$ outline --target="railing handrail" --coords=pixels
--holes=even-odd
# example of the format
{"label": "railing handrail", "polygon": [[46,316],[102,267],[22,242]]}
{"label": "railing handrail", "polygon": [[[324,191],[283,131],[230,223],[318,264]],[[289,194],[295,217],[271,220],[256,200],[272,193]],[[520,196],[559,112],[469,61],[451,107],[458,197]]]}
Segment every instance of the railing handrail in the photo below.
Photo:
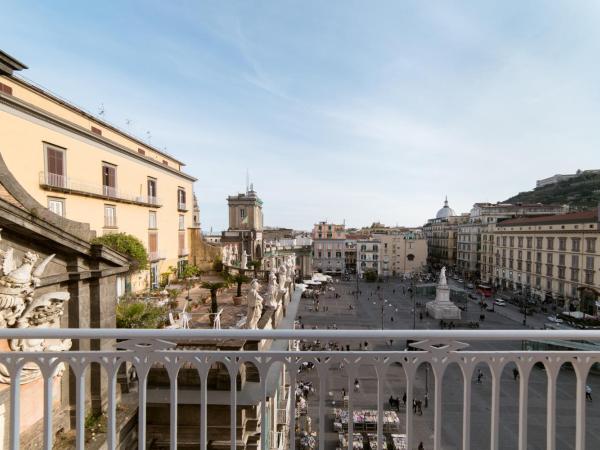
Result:
{"label": "railing handrail", "polygon": [[459,340],[480,341],[561,340],[581,340],[600,341],[600,330],[407,330],[317,330],[295,329],[261,330],[233,329],[188,329],[184,330],[162,329],[144,329],[52,328],[2,328],[0,332],[0,339],[30,338],[37,339],[118,339],[151,338],[187,340],[194,339],[245,339],[249,340],[272,339],[296,340],[301,339],[379,339],[388,341],[392,339],[422,340],[429,339],[453,341]]}

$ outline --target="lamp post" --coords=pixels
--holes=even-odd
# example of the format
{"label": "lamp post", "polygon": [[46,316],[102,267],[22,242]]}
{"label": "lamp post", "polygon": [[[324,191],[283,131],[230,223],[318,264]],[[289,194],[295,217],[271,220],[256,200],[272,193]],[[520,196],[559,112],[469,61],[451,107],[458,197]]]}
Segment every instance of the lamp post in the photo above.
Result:
{"label": "lamp post", "polygon": [[411,277],[411,286],[409,290],[411,294],[413,309],[413,329],[416,329],[416,302],[414,290],[414,281]]}

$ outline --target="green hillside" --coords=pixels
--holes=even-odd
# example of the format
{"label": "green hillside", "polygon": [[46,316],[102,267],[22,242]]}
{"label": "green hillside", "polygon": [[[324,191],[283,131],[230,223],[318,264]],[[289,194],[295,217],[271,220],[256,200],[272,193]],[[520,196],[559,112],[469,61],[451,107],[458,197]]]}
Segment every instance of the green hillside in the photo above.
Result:
{"label": "green hillside", "polygon": [[522,192],[506,200],[507,203],[532,203],[555,204],[569,204],[572,210],[582,210],[597,207],[600,200],[600,173],[583,173],[580,176],[551,185],[536,188],[532,191]]}

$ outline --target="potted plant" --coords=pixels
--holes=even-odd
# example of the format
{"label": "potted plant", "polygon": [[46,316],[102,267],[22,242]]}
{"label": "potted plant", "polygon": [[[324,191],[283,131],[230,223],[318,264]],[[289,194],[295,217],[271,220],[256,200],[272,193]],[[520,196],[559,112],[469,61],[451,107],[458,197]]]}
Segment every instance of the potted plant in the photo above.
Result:
{"label": "potted plant", "polygon": [[229,286],[228,280],[224,280],[219,282],[212,282],[206,281],[201,284],[202,287],[210,291],[211,303],[211,313],[210,320],[212,326],[214,318],[218,311],[218,301],[217,294],[218,296],[218,291]]}
{"label": "potted plant", "polygon": [[236,275],[231,277],[230,280],[233,283],[237,284],[237,291],[236,296],[233,297],[233,301],[234,305],[240,305],[242,302],[242,284],[250,281],[250,278],[240,272]]}

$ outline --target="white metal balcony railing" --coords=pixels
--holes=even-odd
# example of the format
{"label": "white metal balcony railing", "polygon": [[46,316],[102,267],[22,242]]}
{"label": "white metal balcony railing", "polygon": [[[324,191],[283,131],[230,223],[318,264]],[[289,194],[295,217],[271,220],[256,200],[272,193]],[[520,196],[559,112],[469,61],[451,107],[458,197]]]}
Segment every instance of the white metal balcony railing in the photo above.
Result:
{"label": "white metal balcony railing", "polygon": [[185,202],[178,202],[178,209],[181,210],[187,210],[187,207]]}
{"label": "white metal balcony railing", "polygon": [[[377,414],[376,439],[378,449],[382,449],[384,416],[384,378],[392,366],[404,372],[406,387],[406,405],[412,405],[417,371],[422,364],[430,364],[433,388],[430,408],[433,414],[433,449],[440,450],[444,417],[442,413],[442,390],[454,388],[443,382],[444,373],[450,364],[457,364],[462,374],[462,450],[470,449],[472,377],[478,364],[484,363],[491,372],[491,384],[489,449],[499,450],[501,374],[508,363],[514,363],[520,375],[515,385],[518,390],[518,422],[516,432],[519,450],[528,449],[529,377],[535,365],[543,364],[547,378],[546,449],[555,450],[557,424],[556,415],[557,379],[561,366],[568,362],[573,366],[576,381],[574,449],[584,450],[586,437],[586,380],[592,366],[600,360],[600,351],[492,351],[470,350],[469,345],[460,341],[470,342],[474,345],[502,344],[508,341],[600,341],[600,331],[511,330],[473,331],[451,330],[238,330],[189,330],[55,329],[0,329],[0,339],[89,339],[120,340],[114,350],[21,352],[0,351],[0,362],[12,376],[13,380],[20,377],[26,365],[37,364],[44,380],[44,448],[51,449],[53,444],[52,423],[53,376],[61,363],[69,365],[75,377],[76,395],[76,449],[85,449],[84,434],[84,380],[86,368],[92,363],[97,363],[105,369],[108,379],[107,448],[116,449],[116,384],[118,368],[125,362],[135,366],[138,379],[138,441],[140,450],[146,448],[147,426],[147,383],[149,371],[158,364],[165,367],[169,375],[170,447],[175,450],[178,441],[177,418],[178,391],[176,382],[179,369],[186,363],[196,368],[200,377],[199,401],[201,405],[199,426],[201,450],[207,449],[207,375],[216,362],[222,363],[228,371],[233,389],[229,391],[232,449],[236,448],[237,399],[236,376],[241,365],[250,362],[258,369],[262,396],[258,413],[262,417],[267,417],[266,375],[273,364],[282,364],[288,372],[288,395],[293,399],[299,369],[305,361],[313,363],[318,374],[316,390],[318,394],[318,448],[325,449],[328,407],[326,403],[329,371],[343,364],[347,374],[347,409],[354,411],[354,380],[358,378],[358,367],[369,366],[375,370]],[[419,340],[411,351],[254,351],[188,350],[176,346],[176,341],[219,340],[228,339],[319,340],[324,343],[333,340]],[[20,383],[13,382],[10,386],[9,436],[11,449],[18,449],[20,442]],[[413,427],[415,418],[408,412],[404,426],[409,450],[416,448]],[[353,450],[354,416],[349,413],[347,423],[348,449]],[[295,449],[296,435],[294,425],[286,428],[288,448]],[[268,437],[267,420],[260,422],[260,436]],[[296,405],[292,400],[286,417],[296,418]],[[265,450],[269,439],[261,439],[261,447]]]}
{"label": "white metal balcony railing", "polygon": [[152,251],[148,252],[148,257],[149,261],[156,261],[167,258],[166,257],[166,251],[164,250],[160,250],[156,251]]}
{"label": "white metal balcony railing", "polygon": [[120,191],[112,187],[99,184],[90,183],[86,181],[51,173],[44,172],[40,172],[39,177],[40,186],[51,188],[60,189],[77,193],[107,197],[128,202],[151,204],[157,206],[162,204],[159,197],[139,195],[126,192]]}
{"label": "white metal balcony railing", "polygon": [[189,249],[186,247],[181,247],[183,248],[179,248],[178,252],[178,256],[187,256],[189,253]]}

